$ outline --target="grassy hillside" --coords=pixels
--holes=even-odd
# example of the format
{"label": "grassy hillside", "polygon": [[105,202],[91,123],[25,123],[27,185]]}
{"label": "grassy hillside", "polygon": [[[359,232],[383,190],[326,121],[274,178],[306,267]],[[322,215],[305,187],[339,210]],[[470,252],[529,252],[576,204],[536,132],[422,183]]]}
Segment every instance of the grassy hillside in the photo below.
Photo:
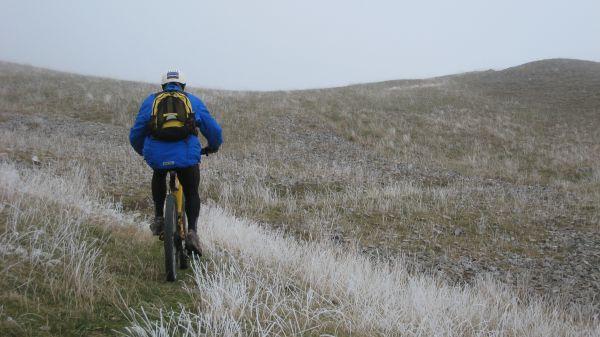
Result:
{"label": "grassy hillside", "polygon": [[[476,335],[491,330],[509,335],[547,335],[544,331],[561,331],[560,335],[597,330],[598,322],[591,319],[599,309],[594,295],[600,291],[600,64],[576,60],[546,60],[504,70],[461,74],[427,80],[394,81],[329,89],[290,92],[228,92],[207,89],[190,89],[203,98],[224,129],[225,146],[201,164],[201,195],[207,206],[203,226],[213,234],[211,220],[226,226],[240,218],[263,223],[269,241],[271,228],[293,237],[301,246],[316,242],[335,246],[354,260],[368,257],[395,262],[401,254],[409,258],[377,278],[382,282],[405,286],[411,282],[429,284],[420,290],[429,304],[436,304],[434,285],[449,293],[447,304],[433,310],[438,325],[425,327],[422,314],[401,295],[373,291],[370,298],[348,293],[337,286],[353,279],[351,269],[364,267],[333,258],[332,263],[350,263],[326,282],[315,276],[333,268],[318,264],[321,269],[310,272],[300,267],[310,259],[322,259],[325,255],[278,261],[277,254],[257,256],[268,247],[234,244],[226,237],[240,235],[227,231],[221,237],[206,234],[211,258],[220,262],[212,266],[215,279],[193,272],[198,288],[174,293],[174,302],[162,299],[173,290],[161,283],[160,246],[132,225],[151,214],[150,171],[128,145],[127,134],[140,102],[156,85],[87,77],[0,62],[0,157],[8,163],[3,172],[15,172],[31,166],[31,156],[38,156],[49,178],[72,180],[72,168],[82,169],[78,184],[84,184],[99,202],[117,203],[118,214],[137,214],[137,220],[121,221],[87,211],[76,228],[94,228],[81,231],[81,238],[94,243],[89,250],[98,256],[98,285],[93,293],[75,294],[43,284],[49,271],[31,276],[37,265],[25,263],[14,278],[9,264],[2,264],[4,290],[0,316],[9,317],[22,327],[29,320],[62,335],[74,327],[59,327],[55,310],[72,302],[92,304],[76,306],[82,315],[79,322],[89,322],[100,312],[99,332],[111,333],[107,326],[122,327],[124,318],[113,305],[128,313],[129,308],[176,308],[181,301],[186,319],[201,325],[250,323],[257,314],[265,324],[279,323],[279,333],[356,335],[437,334],[448,318],[448,335]],[[444,309],[460,300],[510,305],[512,318],[534,309],[539,294],[558,308],[557,324],[540,303],[541,311],[532,316],[541,322],[539,330],[527,325],[527,320],[503,329],[502,318],[487,319],[456,311],[453,317],[444,316]],[[223,285],[217,277],[225,277],[250,287],[248,306],[225,304],[233,321],[209,321],[198,314],[212,311],[217,318],[223,312],[215,300],[203,299],[203,294],[241,287],[239,283]],[[17,228],[34,228],[39,223],[19,222],[8,210],[25,208],[13,200],[21,200],[4,191],[1,214],[6,241]],[[276,315],[270,317],[263,309],[271,293],[282,291],[278,300],[269,304]],[[321,297],[313,309],[300,310],[313,290]],[[130,252],[123,255],[126,236],[138,237]],[[153,320],[136,314],[129,318],[142,325]],[[6,331],[24,332],[3,317]],[[286,287],[297,289],[295,302],[286,297]],[[286,318],[305,312],[293,325]],[[364,302],[364,308],[345,301],[348,298]],[[288,311],[276,311],[272,306],[288,304]],[[385,323],[406,317],[402,326]],[[253,263],[270,266],[264,274]],[[495,282],[509,285],[506,295]],[[479,293],[489,291],[503,294],[486,297]],[[64,294],[49,300],[41,294]],[[389,296],[386,307],[375,306]],[[468,329],[459,325],[466,320],[473,326]],[[212,207],[225,208],[225,217]],[[261,287],[275,283],[279,290]],[[51,284],[68,282],[59,277]]]}

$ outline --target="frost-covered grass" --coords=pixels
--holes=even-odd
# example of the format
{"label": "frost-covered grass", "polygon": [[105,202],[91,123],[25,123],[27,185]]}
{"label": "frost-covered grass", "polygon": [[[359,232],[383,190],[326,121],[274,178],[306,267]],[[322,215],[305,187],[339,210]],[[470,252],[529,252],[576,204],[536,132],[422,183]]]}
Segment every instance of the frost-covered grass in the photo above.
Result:
{"label": "frost-covered grass", "polygon": [[[120,278],[119,270],[124,268],[124,263],[115,253],[121,250],[119,246],[125,245],[129,252],[139,246],[138,240],[134,239],[128,231],[138,232],[139,217],[135,214],[126,213],[117,205],[99,198],[99,193],[90,184],[86,170],[78,165],[70,168],[45,166],[39,167],[28,167],[3,160],[0,166],[0,334],[6,336],[38,335],[45,332],[63,336],[79,335],[95,329],[105,330],[118,321],[118,306],[122,305],[124,296],[130,296],[130,285],[119,286]],[[112,247],[116,236],[123,241]],[[133,276],[139,273],[129,271],[128,275]],[[135,279],[131,278],[129,282],[136,286]],[[127,242],[123,238],[123,231],[128,237]],[[144,263],[151,266],[152,259]],[[148,268],[148,272],[154,272],[155,268]],[[126,264],[136,266],[130,260]]]}
{"label": "frost-covered grass", "polygon": [[0,163],[0,190],[2,227],[0,237],[0,253],[3,257],[2,272],[4,282],[11,284],[20,292],[68,299],[65,305],[73,305],[77,308],[92,309],[98,297],[111,296],[106,281],[105,263],[96,239],[90,239],[88,223],[94,218],[109,218],[113,221],[123,221],[120,211],[97,201],[93,194],[86,193],[86,173],[76,168],[59,178],[43,170],[33,170],[6,163]]}
{"label": "frost-covered grass", "polygon": [[[2,252],[11,258],[2,260],[4,290],[0,312],[0,325],[25,324],[38,315],[37,322],[63,317],[83,311],[92,312],[82,320],[93,326],[93,315],[100,315],[107,335],[126,325],[113,303],[128,306],[129,335],[304,335],[571,336],[598,336],[597,312],[523,294],[530,289],[506,287],[479,274],[469,286],[452,285],[442,278],[407,272],[403,260],[374,261],[361,253],[366,244],[382,250],[389,246],[407,254],[444,256],[452,262],[462,257],[503,263],[506,256],[533,260],[559,253],[531,242],[551,242],[563,226],[570,226],[583,233],[596,231],[599,221],[599,128],[592,108],[597,87],[581,82],[553,83],[540,101],[528,102],[529,86],[507,86],[508,90],[520,89],[518,99],[481,85],[469,75],[422,81],[402,81],[334,89],[262,93],[190,89],[202,97],[224,128],[226,142],[220,153],[202,160],[201,194],[204,202],[214,206],[202,208],[203,243],[211,259],[197,265],[184,290],[163,283],[160,244],[138,229],[131,211],[151,215],[150,171],[127,143],[127,133],[142,98],[159,86],[86,77],[0,63],[0,161],[19,162],[2,166],[6,183],[17,176],[21,188],[2,188]],[[581,84],[592,92],[567,105],[547,106],[548,97],[555,99]],[[57,314],[38,309],[46,298],[67,311]],[[339,247],[326,243],[331,237],[347,242]],[[41,158],[41,167],[32,168],[31,156]],[[16,335],[37,332],[15,328]],[[285,232],[271,232],[268,228],[284,228]],[[264,222],[262,227],[245,218]],[[87,256],[89,263],[72,255]]]}
{"label": "frost-covered grass", "polygon": [[[191,299],[175,311],[164,307],[157,316],[156,311],[144,312],[139,305],[131,305],[126,314],[130,326],[122,334],[136,336],[242,336],[319,335],[392,336],[594,336],[600,332],[598,322],[584,312],[577,312],[561,303],[549,304],[536,298],[522,298],[506,287],[484,278],[470,286],[452,286],[432,276],[408,273],[402,260],[382,261],[369,259],[350,246],[337,246],[321,241],[301,241],[250,221],[238,218],[216,206],[203,207],[201,220],[202,242],[211,259],[193,265],[193,273],[185,288]],[[0,167],[2,209],[0,213],[6,222],[1,236],[3,297],[9,299],[6,305],[13,305],[18,293],[23,298],[48,296],[65,306],[73,306],[75,311],[95,310],[95,304],[116,297],[104,255],[86,223],[102,221],[106,224],[131,225],[135,219],[108,203],[100,202],[88,188],[87,176],[81,168],[58,176],[50,168],[27,168],[4,162]],[[5,331],[28,331],[8,327],[8,317],[3,315]],[[35,308],[35,300],[26,307]]]}
{"label": "frost-covered grass", "polygon": [[81,166],[63,167],[46,164],[32,167],[7,161],[0,161],[0,336],[17,336],[47,334],[60,336],[103,335],[114,335],[114,329],[121,329],[126,323],[121,311],[129,305],[156,303],[167,305],[189,304],[182,290],[164,282],[162,247],[146,230],[148,225],[137,213],[125,212],[121,206],[99,197],[100,193],[90,181],[88,171]]}
{"label": "frost-covered grass", "polygon": [[568,311],[559,303],[550,304],[534,297],[521,298],[511,289],[483,276],[472,285],[451,286],[434,276],[408,273],[401,259],[387,262],[369,259],[354,250],[320,241],[300,242],[279,232],[274,232],[249,221],[237,218],[217,207],[206,207],[203,211],[200,227],[203,233],[202,243],[211,254],[211,262],[194,264],[194,283],[187,289],[195,299],[195,307],[149,314],[142,310],[132,309],[129,313],[131,324],[124,334],[132,336],[272,336],[291,335],[422,336],[594,336],[600,333],[600,323],[583,308],[578,311]]}
{"label": "frost-covered grass", "polygon": [[66,173],[62,179],[44,170],[34,170],[8,163],[0,163],[0,301],[4,310],[0,315],[0,329],[3,335],[32,335],[39,331],[40,325],[31,322],[39,317],[47,321],[49,316],[43,317],[49,304],[58,304],[58,312],[70,311],[74,316],[94,312],[99,302],[110,301],[116,294],[110,285],[105,257],[102,253],[99,240],[91,234],[89,225],[94,217],[118,216],[120,212],[97,202],[92,195],[86,195],[85,172],[75,169]]}

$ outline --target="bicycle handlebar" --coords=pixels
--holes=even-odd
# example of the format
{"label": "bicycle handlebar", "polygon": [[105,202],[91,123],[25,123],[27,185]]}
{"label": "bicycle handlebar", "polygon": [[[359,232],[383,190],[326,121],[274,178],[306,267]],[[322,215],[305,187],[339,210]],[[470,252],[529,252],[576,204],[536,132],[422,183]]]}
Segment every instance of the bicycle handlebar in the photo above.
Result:
{"label": "bicycle handlebar", "polygon": [[202,148],[201,151],[201,155],[205,155],[208,156],[210,154],[218,152],[216,151],[215,151],[209,147],[205,147],[207,148]]}

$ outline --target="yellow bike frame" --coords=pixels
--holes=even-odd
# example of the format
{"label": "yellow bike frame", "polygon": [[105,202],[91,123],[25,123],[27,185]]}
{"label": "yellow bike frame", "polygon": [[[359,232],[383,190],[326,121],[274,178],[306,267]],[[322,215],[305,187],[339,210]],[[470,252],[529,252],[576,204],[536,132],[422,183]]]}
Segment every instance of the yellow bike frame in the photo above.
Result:
{"label": "yellow bike frame", "polygon": [[175,182],[175,190],[171,192],[173,193],[176,199],[177,205],[177,214],[178,230],[180,238],[184,240],[186,235],[185,231],[184,216],[185,208],[183,202],[183,188],[180,183],[178,177],[176,177]]}

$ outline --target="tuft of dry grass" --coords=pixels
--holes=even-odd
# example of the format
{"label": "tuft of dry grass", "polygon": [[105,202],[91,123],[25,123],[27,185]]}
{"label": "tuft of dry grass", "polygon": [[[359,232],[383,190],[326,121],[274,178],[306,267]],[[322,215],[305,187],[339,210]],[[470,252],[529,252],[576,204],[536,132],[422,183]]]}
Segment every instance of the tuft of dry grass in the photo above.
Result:
{"label": "tuft of dry grass", "polygon": [[81,171],[76,170],[66,173],[63,179],[55,177],[47,172],[30,170],[10,164],[0,164],[0,192],[3,223],[0,236],[2,260],[3,289],[18,289],[19,293],[33,298],[50,296],[56,301],[60,301],[79,310],[93,310],[95,304],[99,298],[113,296],[107,278],[105,261],[96,239],[90,239],[87,226],[91,214],[103,209],[112,212],[103,205],[94,202],[93,195],[88,195],[82,190],[85,174]]}

